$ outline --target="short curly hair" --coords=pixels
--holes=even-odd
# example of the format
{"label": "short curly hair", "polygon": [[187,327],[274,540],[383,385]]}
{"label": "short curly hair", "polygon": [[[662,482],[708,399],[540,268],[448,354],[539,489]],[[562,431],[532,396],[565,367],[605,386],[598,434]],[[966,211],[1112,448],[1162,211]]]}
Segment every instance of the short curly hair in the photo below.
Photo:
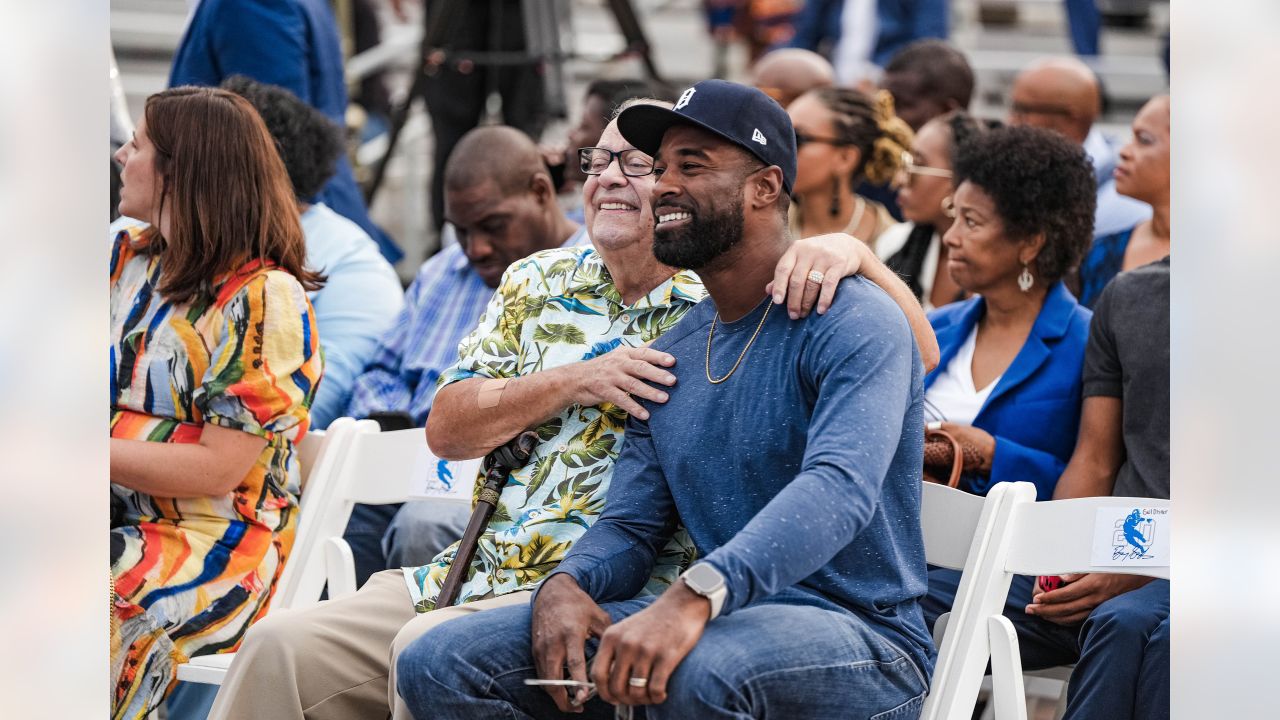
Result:
{"label": "short curly hair", "polygon": [[312,200],[335,172],[338,159],[345,150],[342,130],[326,116],[300,99],[285,88],[255,81],[242,75],[233,75],[222,82],[221,87],[245,98],[258,112],[275,142],[292,184],[296,198],[304,202]]}
{"label": "short curly hair", "polygon": [[974,136],[956,148],[953,180],[956,187],[967,181],[979,187],[992,198],[1008,237],[1021,239],[1042,233],[1046,241],[1035,261],[1036,273],[1048,283],[1056,282],[1077,266],[1092,241],[1096,199],[1096,182],[1091,162],[1081,147],[1052,131],[1030,127],[1000,127]]}

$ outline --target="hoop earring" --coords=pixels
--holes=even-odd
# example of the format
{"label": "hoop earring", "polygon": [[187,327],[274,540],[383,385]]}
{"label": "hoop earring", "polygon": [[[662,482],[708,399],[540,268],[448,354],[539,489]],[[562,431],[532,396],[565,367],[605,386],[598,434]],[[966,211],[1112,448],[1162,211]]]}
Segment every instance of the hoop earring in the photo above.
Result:
{"label": "hoop earring", "polygon": [[955,218],[956,214],[954,206],[954,201],[952,196],[948,194],[941,202],[941,209],[944,215],[950,218]]}
{"label": "hoop earring", "polygon": [[838,175],[833,177],[833,182],[831,202],[829,212],[831,217],[838,217],[842,209],[840,198],[840,189],[841,183]]}
{"label": "hoop earring", "polygon": [[1034,285],[1034,277],[1030,272],[1028,267],[1025,263],[1023,268],[1017,279],[1020,290],[1024,293],[1028,292]]}

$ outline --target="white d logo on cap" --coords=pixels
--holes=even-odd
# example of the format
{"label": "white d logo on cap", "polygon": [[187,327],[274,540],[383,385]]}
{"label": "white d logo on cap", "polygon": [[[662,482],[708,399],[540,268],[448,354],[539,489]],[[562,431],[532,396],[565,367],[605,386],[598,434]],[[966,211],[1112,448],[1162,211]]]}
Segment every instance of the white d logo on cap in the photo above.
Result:
{"label": "white d logo on cap", "polygon": [[758,128],[753,130],[752,140],[758,143],[764,145],[768,145],[765,137]]}
{"label": "white d logo on cap", "polygon": [[674,107],[675,110],[679,110],[688,105],[689,102],[696,91],[696,88],[691,87],[684,91],[679,98],[677,103]]}

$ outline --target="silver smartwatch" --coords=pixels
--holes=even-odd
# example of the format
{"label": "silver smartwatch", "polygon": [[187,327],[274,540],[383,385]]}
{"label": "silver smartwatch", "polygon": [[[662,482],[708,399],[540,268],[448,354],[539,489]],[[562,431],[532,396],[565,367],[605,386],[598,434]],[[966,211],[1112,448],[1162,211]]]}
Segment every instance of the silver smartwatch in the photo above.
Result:
{"label": "silver smartwatch", "polygon": [[725,579],[721,573],[712,566],[704,562],[693,564],[681,577],[688,588],[695,593],[708,599],[710,603],[710,615],[709,620],[715,618],[720,614],[727,592]]}

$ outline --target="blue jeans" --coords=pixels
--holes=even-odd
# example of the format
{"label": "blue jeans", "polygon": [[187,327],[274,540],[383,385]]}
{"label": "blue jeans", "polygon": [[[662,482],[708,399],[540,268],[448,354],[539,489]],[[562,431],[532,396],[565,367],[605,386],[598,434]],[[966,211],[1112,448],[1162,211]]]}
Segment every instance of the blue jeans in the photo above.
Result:
{"label": "blue jeans", "polygon": [[[1063,626],[1027,615],[1023,610],[1030,601],[1034,578],[1015,577],[1004,612],[1018,633],[1021,658],[1025,669],[1032,670],[1075,663],[1075,668],[1070,679],[1065,720],[1166,720],[1169,716],[1169,582],[1155,579],[1141,588],[1118,596],[1099,605],[1081,625]],[[929,574],[929,592],[921,604],[930,627],[941,613],[949,611],[958,589],[959,572],[934,568]]]}
{"label": "blue jeans", "polygon": [[[669,681],[667,702],[645,708],[647,718],[781,718],[830,717],[889,720],[918,718],[928,681],[912,660],[855,615],[807,606],[759,603],[710,622],[697,645],[679,665]],[[516,606],[492,610],[444,623],[417,640],[402,653],[397,666],[398,690],[416,718],[554,718],[563,716],[542,688],[525,686],[523,680],[537,676],[531,653],[530,636],[531,606]],[[615,622],[648,606],[653,596],[602,605]],[[590,700],[582,717],[611,719],[614,709],[597,698]],[[588,643],[588,658],[594,655],[595,643]]]}

